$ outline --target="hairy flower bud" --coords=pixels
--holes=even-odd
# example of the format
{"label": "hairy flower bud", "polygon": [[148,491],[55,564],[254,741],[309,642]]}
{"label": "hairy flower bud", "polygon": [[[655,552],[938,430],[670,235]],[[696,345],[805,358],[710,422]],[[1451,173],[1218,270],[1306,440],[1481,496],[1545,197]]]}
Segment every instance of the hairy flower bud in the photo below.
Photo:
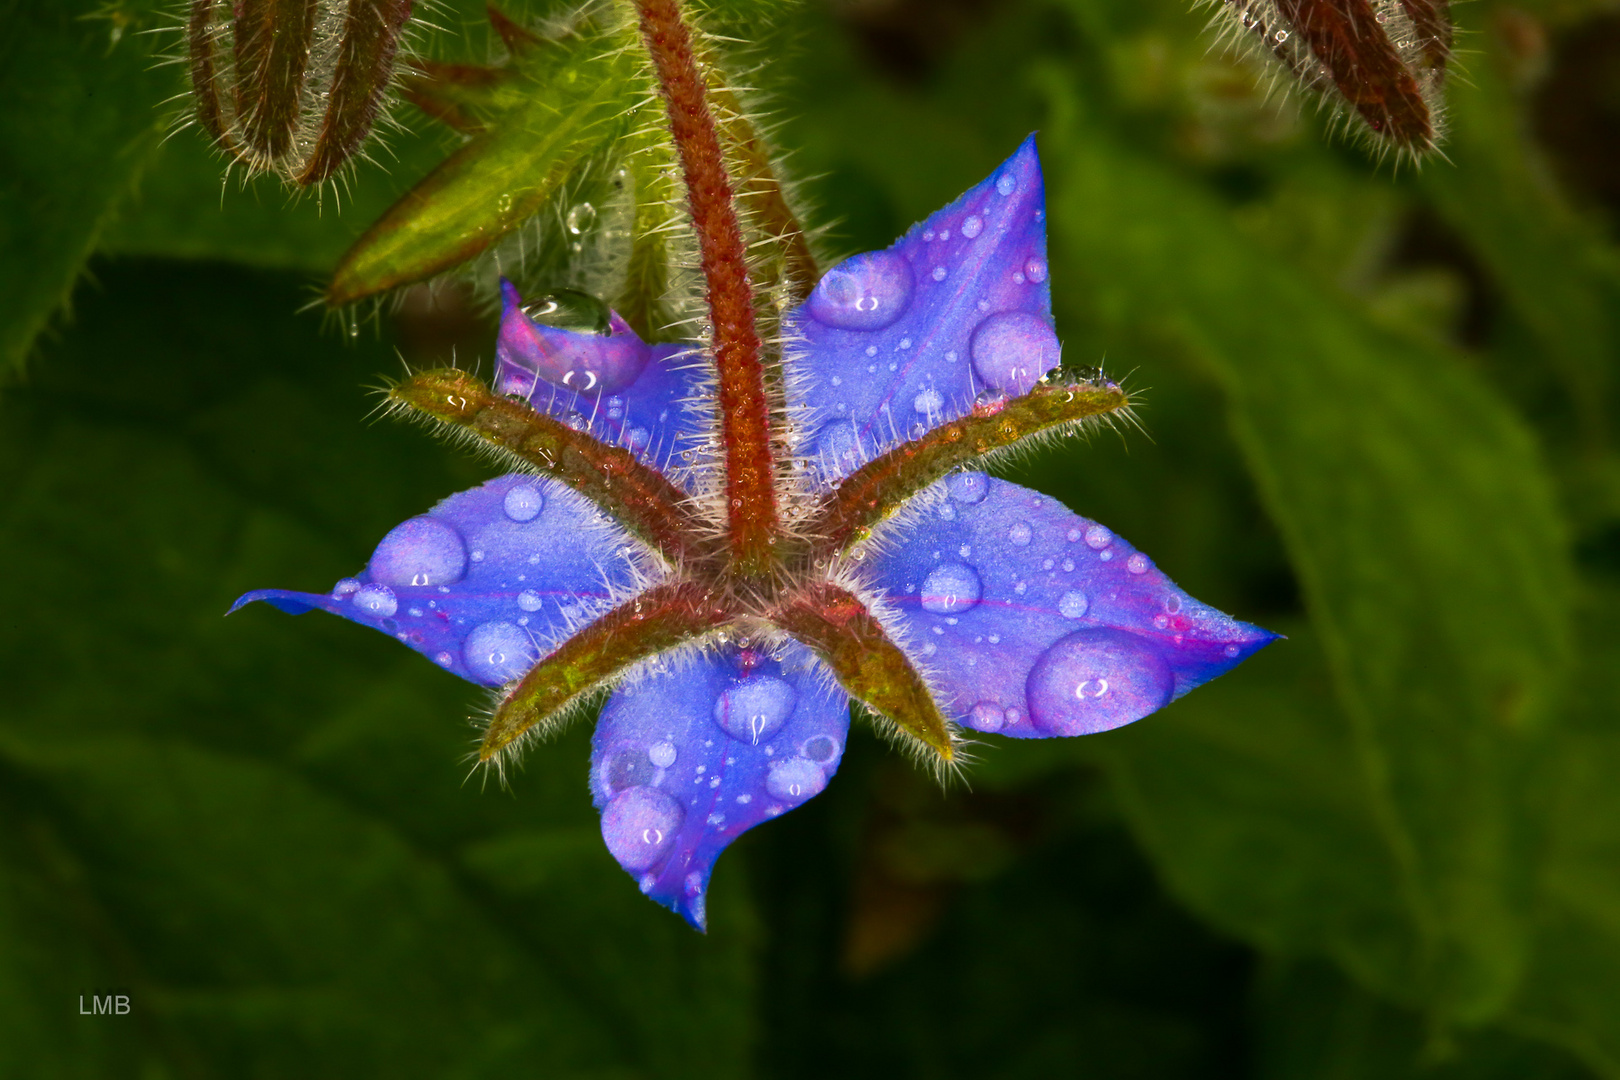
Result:
{"label": "hairy flower bud", "polygon": [[325,180],[356,153],[378,117],[404,27],[411,15],[413,0],[193,0],[186,30],[197,121],[217,143],[252,171],[274,171],[292,184],[309,185]]}
{"label": "hairy flower bud", "polygon": [[1434,149],[1441,139],[1442,89],[1453,38],[1447,0],[1222,0],[1221,10],[1237,41],[1256,47],[1280,64],[1296,82],[1322,94],[1363,126],[1377,146],[1417,156]]}

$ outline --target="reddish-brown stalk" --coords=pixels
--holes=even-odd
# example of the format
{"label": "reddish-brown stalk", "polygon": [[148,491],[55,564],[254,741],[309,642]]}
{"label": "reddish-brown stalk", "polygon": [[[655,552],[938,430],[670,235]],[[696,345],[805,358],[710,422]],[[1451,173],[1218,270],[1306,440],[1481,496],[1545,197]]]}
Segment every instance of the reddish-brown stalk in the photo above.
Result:
{"label": "reddish-brown stalk", "polygon": [[735,192],[726,168],[704,84],[677,0],[637,0],[640,24],[668,112],[671,134],[681,163],[706,284],[718,385],[717,405],[725,458],[725,495],[732,565],[743,576],[764,576],[775,564],[779,525],[770,408],[744,243],[735,206]]}

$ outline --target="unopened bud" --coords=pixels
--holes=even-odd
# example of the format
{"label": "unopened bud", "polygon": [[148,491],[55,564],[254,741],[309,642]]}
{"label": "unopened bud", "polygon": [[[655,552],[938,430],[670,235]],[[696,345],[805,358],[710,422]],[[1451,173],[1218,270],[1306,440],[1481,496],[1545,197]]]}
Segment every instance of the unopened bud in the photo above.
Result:
{"label": "unopened bud", "polygon": [[1447,0],[1222,0],[1222,9],[1238,39],[1256,46],[1280,64],[1296,82],[1323,94],[1369,132],[1374,144],[1417,156],[1436,148],[1441,138],[1442,87],[1451,51],[1452,29]]}
{"label": "unopened bud", "polygon": [[411,15],[413,0],[193,0],[187,26],[190,70],[197,120],[212,138],[252,171],[274,171],[292,184],[309,185],[325,180],[354,155],[375,124],[393,68],[401,35]]}

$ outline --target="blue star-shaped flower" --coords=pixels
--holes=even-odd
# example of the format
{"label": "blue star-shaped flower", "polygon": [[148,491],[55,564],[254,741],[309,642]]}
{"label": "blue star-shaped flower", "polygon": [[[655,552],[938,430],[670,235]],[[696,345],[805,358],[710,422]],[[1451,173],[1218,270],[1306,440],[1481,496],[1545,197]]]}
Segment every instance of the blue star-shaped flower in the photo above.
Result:
{"label": "blue star-shaped flower", "polygon": [[[506,284],[495,396],[469,404],[481,386],[468,379],[410,401],[466,424],[474,413],[493,418],[476,430],[552,475],[513,473],[452,497],[385,536],[364,572],[322,595],[266,589],[243,596],[295,612],[318,608],[386,632],[463,678],[521,697],[538,674],[563,686],[546,701],[576,703],[597,686],[612,686],[594,736],[590,780],[607,848],[648,894],[702,927],[708,880],[720,851],[741,833],[816,796],[836,771],[847,741],[851,693],[948,761],[960,728],[1021,738],[1091,734],[1133,722],[1240,662],[1275,637],[1188,597],[1124,539],[1040,494],[957,465],[1126,402],[1112,383],[1049,381],[1061,357],[1050,314],[1041,174],[1031,138],[992,176],[884,251],[855,256],[832,269],[784,321],[782,551],[778,572],[739,583],[708,553],[726,523],[714,377],[706,358],[676,346],[648,346],[617,318],[604,336],[537,325]],[[524,442],[526,400],[550,441]]]}

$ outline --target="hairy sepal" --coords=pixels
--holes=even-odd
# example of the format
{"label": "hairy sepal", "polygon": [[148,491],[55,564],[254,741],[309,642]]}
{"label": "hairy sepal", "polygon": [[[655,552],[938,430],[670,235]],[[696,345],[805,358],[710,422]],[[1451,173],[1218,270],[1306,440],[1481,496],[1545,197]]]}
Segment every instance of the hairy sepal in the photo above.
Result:
{"label": "hairy sepal", "polygon": [[388,390],[389,401],[410,412],[462,431],[500,450],[535,471],[558,480],[589,499],[674,566],[694,557],[691,540],[703,531],[686,508],[686,495],[662,474],[642,463],[627,449],[609,445],[536,411],[524,401],[495,394],[479,379],[455,368],[416,374]]}
{"label": "hairy sepal", "polygon": [[706,585],[676,582],[653,587],[632,597],[569,637],[506,691],[495,710],[479,750],[479,761],[488,762],[528,732],[549,732],[557,721],[565,720],[579,700],[614,681],[637,663],[684,645],[690,645],[721,629],[730,619],[729,609]]}

